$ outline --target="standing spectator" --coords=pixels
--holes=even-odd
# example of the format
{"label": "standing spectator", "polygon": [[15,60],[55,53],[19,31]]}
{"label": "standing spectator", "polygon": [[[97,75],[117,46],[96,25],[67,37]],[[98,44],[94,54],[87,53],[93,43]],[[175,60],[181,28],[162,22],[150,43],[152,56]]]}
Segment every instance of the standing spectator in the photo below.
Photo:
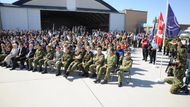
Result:
{"label": "standing spectator", "polygon": [[147,61],[148,53],[148,40],[146,36],[142,41],[142,50],[143,56],[143,60]]}
{"label": "standing spectator", "polygon": [[155,64],[156,58],[156,51],[158,47],[159,46],[155,43],[154,39],[151,44],[150,53],[150,63],[151,63]]}

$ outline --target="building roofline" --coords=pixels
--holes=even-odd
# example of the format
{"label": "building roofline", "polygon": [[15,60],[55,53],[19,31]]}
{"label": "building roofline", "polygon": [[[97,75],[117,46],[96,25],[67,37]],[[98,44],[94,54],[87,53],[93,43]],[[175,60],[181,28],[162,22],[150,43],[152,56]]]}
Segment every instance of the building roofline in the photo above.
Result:
{"label": "building roofline", "polygon": [[129,9],[125,9],[122,11],[130,11],[141,12],[148,13],[148,11],[137,10]]}
{"label": "building roofline", "polygon": [[23,4],[28,2],[33,0],[18,0],[12,4],[17,5],[23,5]]}
{"label": "building roofline", "polygon": [[[104,1],[102,0],[94,0],[96,1],[110,9],[110,13],[111,12],[119,13],[116,9]],[[33,0],[19,0],[13,3],[13,5],[15,5],[24,6],[22,5],[28,2]],[[95,9],[98,10],[100,9]],[[107,11],[106,9],[105,11]],[[101,9],[101,11],[102,11],[102,10]]]}
{"label": "building roofline", "polygon": [[108,8],[113,12],[115,12],[119,13],[116,9],[104,1],[102,0],[94,0],[102,4]]}
{"label": "building roofline", "polygon": [[[55,9],[59,10],[68,11],[66,7],[51,6],[47,6],[35,5],[15,5],[7,3],[0,3],[0,6],[5,7],[21,8],[30,8],[45,9]],[[77,7],[76,12],[86,12],[101,13],[105,13],[109,14],[110,13],[115,13],[110,10],[95,9],[87,8],[78,8]]]}

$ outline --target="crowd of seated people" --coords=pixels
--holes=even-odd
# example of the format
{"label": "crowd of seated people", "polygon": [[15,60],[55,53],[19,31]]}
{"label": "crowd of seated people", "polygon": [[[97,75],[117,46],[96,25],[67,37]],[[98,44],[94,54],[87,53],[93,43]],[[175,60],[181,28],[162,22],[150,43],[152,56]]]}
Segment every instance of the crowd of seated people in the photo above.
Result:
{"label": "crowd of seated people", "polygon": [[[122,84],[123,72],[127,71],[131,68],[132,64],[132,60],[127,48],[132,44],[131,35],[124,32],[115,32],[113,33],[103,32],[99,30],[94,30],[90,33],[85,31],[85,27],[79,27],[75,26],[70,30],[63,27],[63,28],[56,31],[45,30],[37,31],[21,31],[17,30],[13,31],[9,30],[0,30],[0,65],[3,67],[9,68],[10,70],[14,70],[18,68],[25,69],[29,71],[45,73],[54,72],[58,76],[62,75],[66,78],[71,75],[77,70],[81,71],[81,76],[87,77],[96,78],[95,83],[107,84],[110,79],[110,72],[117,68],[120,75],[119,76],[120,79],[118,84],[121,88]],[[102,51],[105,51],[104,55]]]}

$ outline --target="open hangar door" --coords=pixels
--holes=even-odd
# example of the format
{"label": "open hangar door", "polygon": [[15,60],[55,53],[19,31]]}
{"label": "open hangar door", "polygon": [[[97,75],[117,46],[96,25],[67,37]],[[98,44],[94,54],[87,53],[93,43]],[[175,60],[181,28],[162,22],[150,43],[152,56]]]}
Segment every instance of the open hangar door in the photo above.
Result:
{"label": "open hangar door", "polygon": [[109,31],[109,14],[103,13],[99,13],[81,12],[61,11],[57,11],[41,10],[41,25],[42,29],[52,29],[54,25],[55,30],[56,29],[59,28],[64,25],[65,26],[69,27],[67,28],[72,28],[74,26],[80,26],[80,25],[84,26],[90,31],[92,29],[101,29],[103,31]]}

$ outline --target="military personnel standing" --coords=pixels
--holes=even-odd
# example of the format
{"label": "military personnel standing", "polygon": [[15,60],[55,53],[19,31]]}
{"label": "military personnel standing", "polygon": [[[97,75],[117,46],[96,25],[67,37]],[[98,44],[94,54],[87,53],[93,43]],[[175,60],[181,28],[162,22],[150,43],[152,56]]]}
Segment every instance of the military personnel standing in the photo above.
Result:
{"label": "military personnel standing", "polygon": [[131,70],[133,60],[131,58],[131,53],[129,52],[127,52],[126,57],[124,57],[122,61],[122,65],[119,67],[119,71],[117,72],[118,76],[118,84],[119,82],[118,86],[121,87],[122,87],[123,84],[122,83],[124,79],[124,72],[130,72],[130,68]]}
{"label": "military personnel standing", "polygon": [[[33,69],[33,72],[37,71],[37,64],[39,61],[39,60],[43,58],[44,54],[41,44],[37,44],[37,49],[35,53],[33,58],[30,58],[28,62],[29,62],[29,70],[28,68],[29,71]],[[33,63],[34,66],[32,66]]]}
{"label": "military personnel standing", "polygon": [[62,74],[61,71],[61,67],[64,66],[64,71],[63,75],[65,72],[65,70],[66,72],[68,68],[73,59],[73,53],[71,51],[70,47],[65,47],[65,51],[61,58],[61,61],[57,61],[55,64],[56,68],[56,76],[58,76]]}
{"label": "military personnel standing", "polygon": [[97,53],[93,59],[93,63],[94,64],[90,65],[89,70],[91,73],[90,77],[92,78],[96,77],[98,72],[101,66],[102,67],[103,66],[105,58],[104,54],[102,52],[102,47],[100,46],[98,47],[97,48]]}
{"label": "military personnel standing", "polygon": [[164,51],[164,55],[167,55],[168,57],[170,49],[169,46],[170,46],[169,43],[171,40],[170,39],[166,39],[165,42]]}
{"label": "military personnel standing", "polygon": [[107,58],[107,65],[106,63],[103,67],[102,66],[98,72],[97,77],[97,79],[93,82],[98,83],[100,83],[102,74],[105,72],[105,76],[103,82],[102,80],[101,84],[107,84],[110,77],[110,73],[112,69],[113,71],[116,67],[117,61],[117,57],[115,53],[113,48],[109,48],[109,54]]}
{"label": "military personnel standing", "polygon": [[177,41],[174,39],[170,42],[169,43],[170,47],[169,45],[170,51],[170,57],[175,58],[176,58],[177,46]]}
{"label": "military personnel standing", "polygon": [[69,75],[70,74],[74,72],[74,70],[76,70],[78,66],[78,65],[82,63],[82,60],[84,56],[86,51],[84,47],[80,48],[82,47],[78,47],[78,49],[75,56],[74,55],[74,60],[69,66],[64,76],[66,79]]}
{"label": "military personnel standing", "polygon": [[175,65],[173,67],[173,73],[174,77],[170,77],[165,79],[164,81],[170,84],[172,84],[172,86],[170,90],[171,93],[173,94],[177,94],[180,90],[183,84],[183,79],[185,76],[186,69],[187,59],[187,53],[186,49],[182,47],[182,44],[180,40],[178,43],[178,45],[177,56]]}
{"label": "military personnel standing", "polygon": [[92,63],[93,65],[93,52],[92,54],[90,46],[87,46],[86,49],[87,51],[85,55],[84,56],[83,60],[81,64],[79,64],[79,68],[81,69],[83,73],[82,76],[84,76],[88,77],[89,75],[89,71],[88,73],[89,69],[89,67]]}
{"label": "military personnel standing", "polygon": [[48,64],[47,63],[48,61],[53,59],[54,53],[53,55],[52,47],[51,46],[47,46],[47,51],[45,56],[44,57],[44,58],[39,60],[39,72],[43,71],[42,70],[42,65],[44,65],[44,71],[41,73],[43,74],[47,73],[47,66]]}
{"label": "military personnel standing", "polygon": [[180,62],[182,62],[185,67],[187,64],[187,51],[185,47],[183,47],[182,43],[180,40],[177,44],[177,53],[176,58],[180,60]]}

